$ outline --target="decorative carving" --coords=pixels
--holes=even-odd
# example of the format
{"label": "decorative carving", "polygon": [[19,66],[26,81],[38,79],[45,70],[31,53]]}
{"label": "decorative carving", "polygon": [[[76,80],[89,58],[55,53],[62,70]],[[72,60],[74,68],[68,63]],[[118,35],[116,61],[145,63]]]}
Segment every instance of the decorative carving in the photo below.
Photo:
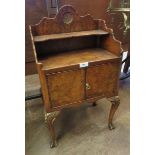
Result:
{"label": "decorative carving", "polygon": [[68,25],[72,23],[74,18],[75,22],[79,17],[75,9],[70,5],[65,5],[61,7],[58,14],[57,14],[55,18],[58,22],[60,25],[65,26],[66,26],[66,23]]}
{"label": "decorative carving", "polygon": [[109,129],[111,130],[115,128],[112,122],[113,118],[114,115],[120,103],[120,101],[119,96],[115,96],[115,97],[108,98],[108,100],[112,103],[109,116],[108,125]]}
{"label": "decorative carving", "polygon": [[57,14],[54,18],[50,18],[46,17],[42,18],[39,23],[31,26],[33,36],[47,35],[51,34],[62,33],[72,32],[83,31],[94,30],[98,29],[98,21],[92,18],[92,16],[88,14],[84,16],[79,16],[78,14],[72,6],[68,5],[64,5],[64,6],[60,8],[59,12]]}
{"label": "decorative carving", "polygon": [[54,123],[56,119],[57,116],[59,115],[60,111],[53,111],[55,112],[45,113],[45,124],[46,122],[50,131],[52,141],[50,146],[51,148],[56,146],[57,144],[56,140],[56,136],[54,127]]}
{"label": "decorative carving", "polygon": [[72,23],[73,19],[73,15],[70,13],[66,13],[65,15],[64,13],[63,21],[65,24],[69,24]]}

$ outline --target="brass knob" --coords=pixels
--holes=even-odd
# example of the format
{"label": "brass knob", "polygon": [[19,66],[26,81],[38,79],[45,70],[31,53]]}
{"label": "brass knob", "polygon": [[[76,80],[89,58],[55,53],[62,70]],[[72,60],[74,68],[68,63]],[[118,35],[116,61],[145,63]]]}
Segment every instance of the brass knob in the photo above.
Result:
{"label": "brass knob", "polygon": [[87,90],[91,89],[91,85],[90,87],[89,83],[86,83],[86,88]]}

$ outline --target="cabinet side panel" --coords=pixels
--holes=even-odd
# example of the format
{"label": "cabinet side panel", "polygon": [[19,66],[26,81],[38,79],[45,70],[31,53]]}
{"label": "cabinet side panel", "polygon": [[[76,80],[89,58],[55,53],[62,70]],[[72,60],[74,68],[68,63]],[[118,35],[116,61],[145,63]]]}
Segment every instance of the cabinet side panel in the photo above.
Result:
{"label": "cabinet side panel", "polygon": [[113,29],[108,28],[105,22],[105,21],[100,19],[99,21],[98,19],[98,28],[101,29],[110,33],[105,39],[104,37],[102,41],[101,42],[101,47],[107,50],[112,53],[118,55],[116,56],[120,56],[123,50],[121,46],[121,42],[116,39],[113,32]]}
{"label": "cabinet side panel", "polygon": [[45,78],[45,73],[42,69],[42,64],[36,64],[38,73],[39,75],[41,86],[42,93],[43,97],[43,100],[46,112],[50,112],[51,111],[51,107],[50,104],[48,91],[46,77]]}
{"label": "cabinet side panel", "polygon": [[62,106],[60,105],[65,105],[78,102],[82,100],[84,100],[84,70],[80,69],[78,70],[71,71],[73,70],[71,70],[48,75],[47,78],[49,93],[51,103],[53,107]]}

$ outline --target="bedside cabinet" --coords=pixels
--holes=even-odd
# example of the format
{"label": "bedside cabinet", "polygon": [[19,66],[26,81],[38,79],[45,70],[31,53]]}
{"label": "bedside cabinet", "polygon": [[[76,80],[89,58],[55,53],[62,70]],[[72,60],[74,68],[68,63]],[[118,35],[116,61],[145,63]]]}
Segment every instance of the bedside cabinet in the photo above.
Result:
{"label": "bedside cabinet", "polygon": [[73,7],[69,5],[61,7],[55,18],[44,17],[38,24],[30,26],[30,30],[34,54],[42,89],[43,98],[45,110],[45,119],[48,125],[51,134],[52,142],[51,147],[56,146],[56,137],[54,127],[54,123],[61,110],[68,107],[77,106],[86,102],[92,103],[96,106],[96,101],[105,97],[110,100],[112,104],[109,116],[108,125],[110,129],[114,128],[112,121],[115,112],[120,102],[118,95],[118,86],[121,63],[121,54],[122,52],[121,43],[114,38],[113,31],[107,27],[104,20],[94,19],[89,15],[79,16]]}

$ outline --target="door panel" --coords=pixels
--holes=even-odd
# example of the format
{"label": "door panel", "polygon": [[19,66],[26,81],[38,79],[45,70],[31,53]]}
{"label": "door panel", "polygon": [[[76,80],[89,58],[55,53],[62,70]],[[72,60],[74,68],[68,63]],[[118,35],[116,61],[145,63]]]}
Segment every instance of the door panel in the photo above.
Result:
{"label": "door panel", "polygon": [[78,70],[73,70],[62,72],[57,73],[53,74],[47,76],[47,81],[49,89],[49,94],[52,106],[59,106],[72,103],[77,102],[81,100],[84,100],[84,82],[85,77],[84,70],[80,69]]}
{"label": "door panel", "polygon": [[96,66],[91,67],[87,69],[86,74],[86,98],[91,98],[104,95],[106,97],[110,97],[118,95],[118,81],[120,69],[120,63],[118,62],[114,63],[115,62],[111,63],[106,63],[102,65]]}

